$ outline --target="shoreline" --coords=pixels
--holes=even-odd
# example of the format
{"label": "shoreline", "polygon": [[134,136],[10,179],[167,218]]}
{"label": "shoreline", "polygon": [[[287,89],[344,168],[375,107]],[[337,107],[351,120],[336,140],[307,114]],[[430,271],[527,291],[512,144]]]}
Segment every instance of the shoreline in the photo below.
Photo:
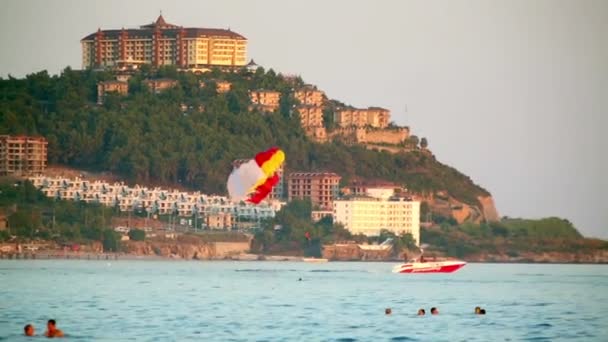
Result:
{"label": "shoreline", "polygon": [[[4,253],[0,254],[0,260],[67,260],[90,261],[187,261],[210,262],[232,261],[289,262],[304,262],[303,257],[295,256],[264,255],[250,254],[243,254],[228,256],[222,258],[200,259],[190,259],[174,256],[139,255],[124,253],[84,253],[60,252],[56,253],[48,252],[37,252],[35,253]],[[550,261],[512,260],[510,261],[467,261],[468,264],[534,264],[545,265],[549,264],[554,265],[608,265],[608,262],[603,261],[593,262],[584,261],[578,262]],[[352,263],[356,262],[369,263],[401,263],[405,261],[401,260],[330,260],[328,262]]]}

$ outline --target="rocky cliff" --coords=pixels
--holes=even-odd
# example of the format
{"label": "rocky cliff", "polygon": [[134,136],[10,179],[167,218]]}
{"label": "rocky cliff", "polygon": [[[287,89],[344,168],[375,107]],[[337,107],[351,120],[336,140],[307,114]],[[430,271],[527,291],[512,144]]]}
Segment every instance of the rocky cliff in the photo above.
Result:
{"label": "rocky cliff", "polygon": [[250,248],[250,242],[203,242],[193,243],[174,241],[125,241],[124,244],[125,251],[130,254],[141,256],[154,256],[179,258],[184,259],[195,259],[204,260],[223,259],[248,252]]}

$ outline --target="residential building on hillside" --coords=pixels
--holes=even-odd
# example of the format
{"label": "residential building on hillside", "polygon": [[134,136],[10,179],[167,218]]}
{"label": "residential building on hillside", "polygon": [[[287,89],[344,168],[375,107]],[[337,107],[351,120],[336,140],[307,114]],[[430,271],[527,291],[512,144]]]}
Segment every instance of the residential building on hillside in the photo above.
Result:
{"label": "residential building on hillside", "polygon": [[42,137],[25,136],[21,135],[17,136],[5,135],[0,135],[0,175],[15,175],[22,176],[42,174],[46,170],[47,162],[47,147],[48,143],[46,139]]}
{"label": "residential building on hillside", "polygon": [[316,89],[315,87],[308,85],[303,88],[295,91],[294,94],[294,98],[298,100],[301,105],[317,106],[321,107],[323,105],[324,97],[324,92]]}
{"label": "residential building on hillside", "polygon": [[177,86],[178,82],[177,80],[170,79],[164,78],[160,78],[162,79],[150,79],[142,81],[143,85],[149,89],[152,92],[156,94],[160,93],[166,90],[174,87]]}
{"label": "residential building on hillside", "polygon": [[376,128],[384,128],[388,127],[390,116],[390,112],[386,109],[378,107],[371,107],[367,109],[345,108],[338,110],[334,113],[334,120],[337,125],[341,127],[350,127],[348,126],[363,127],[370,126]]}
{"label": "residential building on hillside", "polygon": [[323,127],[323,116],[322,107],[310,105],[302,105],[297,107],[298,112],[300,117],[301,126],[302,128],[315,127]]}
{"label": "residential building on hillside", "polygon": [[380,180],[354,179],[342,190],[344,194],[359,196],[367,196],[375,198],[386,199],[393,197],[396,193],[396,190],[401,192],[405,189],[397,184],[391,182]]}
{"label": "residential building on hillside", "polygon": [[131,187],[121,183],[110,183],[97,180],[89,180],[78,178],[32,176],[28,179],[48,197],[67,200],[82,201],[89,203],[99,203],[106,206],[114,207],[124,212],[141,212],[150,215],[171,215],[189,218],[197,218],[198,224],[205,224],[205,217],[212,215],[216,215],[208,221],[217,228],[218,217],[223,217],[221,227],[225,227],[229,223],[234,227],[235,221],[243,220],[249,222],[251,227],[258,227],[261,220],[273,218],[277,211],[281,209],[283,202],[269,201],[255,205],[248,203],[232,203],[229,198],[222,196],[208,195],[197,192],[188,192],[168,189],[143,187],[138,185]]}
{"label": "residential building on hillside", "polygon": [[216,91],[219,93],[225,93],[231,90],[231,88],[232,84],[230,82],[226,81],[217,81],[216,84]]}
{"label": "residential building on hillside", "polygon": [[247,39],[241,35],[228,29],[198,28],[188,28],[168,23],[161,14],[154,23],[141,26],[137,29],[121,29],[99,30],[88,35],[81,40],[83,68],[102,68],[106,67],[119,68],[149,64],[155,67],[166,65],[174,65],[182,69],[201,70],[207,70],[212,67],[244,67],[247,62],[246,58]]}
{"label": "residential building on hillside", "polygon": [[280,103],[280,92],[276,91],[262,90],[256,90],[249,93],[252,105],[252,109],[257,108],[265,112],[272,112],[276,111],[279,107]]}
{"label": "residential building on hillside", "polygon": [[106,94],[111,93],[115,93],[123,96],[128,95],[128,83],[121,81],[104,81],[97,84],[97,102],[99,105],[103,104]]}
{"label": "residential building on hillside", "polygon": [[288,175],[288,200],[301,199],[310,199],[313,206],[322,209],[331,210],[333,205],[333,200],[339,196],[339,183],[341,178],[338,174],[331,172],[295,172]]}
{"label": "residential building on hillside", "polygon": [[411,234],[418,245],[420,238],[420,201],[410,201],[404,198],[396,198],[384,199],[360,196],[353,196],[353,197],[335,200],[333,203],[334,213],[334,222],[343,224],[353,234],[363,234],[369,236],[378,236],[383,228],[396,234],[407,233]]}

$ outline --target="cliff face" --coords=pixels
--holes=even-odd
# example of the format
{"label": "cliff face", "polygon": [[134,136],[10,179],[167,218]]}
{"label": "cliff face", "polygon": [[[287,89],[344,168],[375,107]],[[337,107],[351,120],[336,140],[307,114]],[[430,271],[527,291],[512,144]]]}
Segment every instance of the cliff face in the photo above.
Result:
{"label": "cliff face", "polygon": [[526,263],[530,262],[535,263],[608,263],[608,251],[604,250],[595,250],[597,251],[571,253],[567,252],[556,252],[534,253],[522,253],[516,257],[512,257],[502,254],[492,254],[486,253],[470,256],[464,259],[467,261],[474,262],[522,262]]}
{"label": "cliff face", "polygon": [[132,254],[140,256],[151,256],[170,257],[186,259],[199,259],[203,260],[224,259],[236,255],[248,252],[250,247],[250,242],[214,242],[184,243],[172,241],[125,241],[124,245],[126,252]]}
{"label": "cliff face", "polygon": [[[608,250],[593,250],[586,252],[570,253],[566,252],[526,253],[521,253],[516,257],[512,257],[505,254],[498,254],[482,253],[468,256],[462,259],[468,262],[491,262],[514,263],[604,263],[608,263]],[[323,245],[323,258],[336,261],[402,261],[404,258],[395,257],[390,251],[364,251],[356,244]]]}
{"label": "cliff face", "polygon": [[466,222],[480,223],[484,220],[489,221],[499,221],[500,218],[492,197],[490,196],[480,196],[477,198],[479,203],[478,205],[471,205],[460,201],[453,197],[445,195],[447,196],[429,196],[422,199],[427,201],[432,211],[446,217],[452,217],[460,224]]}

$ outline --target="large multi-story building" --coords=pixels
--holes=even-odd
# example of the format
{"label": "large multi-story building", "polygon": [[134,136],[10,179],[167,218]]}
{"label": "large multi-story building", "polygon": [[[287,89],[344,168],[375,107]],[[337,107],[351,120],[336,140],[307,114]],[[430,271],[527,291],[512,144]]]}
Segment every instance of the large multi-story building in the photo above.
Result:
{"label": "large multi-story building", "polygon": [[45,171],[47,164],[47,141],[44,137],[21,136],[0,135],[0,175],[7,175],[11,174],[20,176],[41,174]]}
{"label": "large multi-story building", "polygon": [[302,105],[321,106],[323,105],[324,97],[324,91],[318,90],[314,87],[310,86],[306,86],[294,92],[294,98],[298,100]]}
{"label": "large multi-story building", "polygon": [[378,107],[371,107],[367,109],[345,108],[339,110],[334,113],[334,120],[337,125],[341,127],[348,127],[352,126],[359,127],[363,127],[370,126],[376,128],[384,128],[388,127],[390,116],[389,110]]}
{"label": "large multi-story building", "polygon": [[303,105],[296,107],[300,117],[301,126],[302,128],[315,127],[323,127],[323,116],[322,107],[310,105]]}
{"label": "large multi-story building", "polygon": [[241,221],[251,223],[250,227],[258,227],[261,220],[273,218],[278,210],[282,207],[283,203],[276,201],[269,201],[255,205],[250,203],[232,203],[228,197],[203,194],[199,192],[188,192],[158,188],[150,188],[138,186],[130,187],[122,183],[109,183],[97,180],[93,181],[79,178],[49,177],[43,176],[32,176],[28,179],[48,197],[66,200],[83,201],[89,203],[98,203],[103,205],[115,207],[121,211],[127,212],[134,211],[146,212],[152,215],[176,215],[182,217],[202,219],[211,216],[210,220],[199,221],[211,228],[227,228],[231,225],[236,228]]}
{"label": "large multi-story building", "polygon": [[187,28],[167,23],[161,15],[156,21],[148,25],[144,25],[137,29],[120,29],[102,30],[89,34],[81,40],[83,68],[118,67],[132,65],[149,64],[154,66],[171,65],[186,69],[203,69],[213,67],[242,67],[246,65],[246,57],[247,39],[241,35],[228,29],[196,28]]}
{"label": "large multi-story building", "polygon": [[351,233],[356,234],[360,233],[369,236],[378,236],[383,229],[399,234],[404,233],[410,233],[418,245],[419,244],[420,234],[420,202],[416,201],[410,201],[404,198],[397,198],[383,199],[379,198],[354,196],[350,198],[335,200],[333,204],[334,208],[334,222],[343,224]]}
{"label": "large multi-story building", "polygon": [[339,183],[341,178],[338,174],[331,172],[296,172],[289,174],[288,180],[288,200],[299,199],[310,199],[313,206],[322,209],[330,210],[334,199],[338,197],[339,193]]}
{"label": "large multi-story building", "polygon": [[263,111],[268,112],[272,112],[276,111],[279,107],[280,103],[280,92],[276,91],[264,90],[258,90],[249,92],[251,102],[252,104],[252,108],[258,108]]}

